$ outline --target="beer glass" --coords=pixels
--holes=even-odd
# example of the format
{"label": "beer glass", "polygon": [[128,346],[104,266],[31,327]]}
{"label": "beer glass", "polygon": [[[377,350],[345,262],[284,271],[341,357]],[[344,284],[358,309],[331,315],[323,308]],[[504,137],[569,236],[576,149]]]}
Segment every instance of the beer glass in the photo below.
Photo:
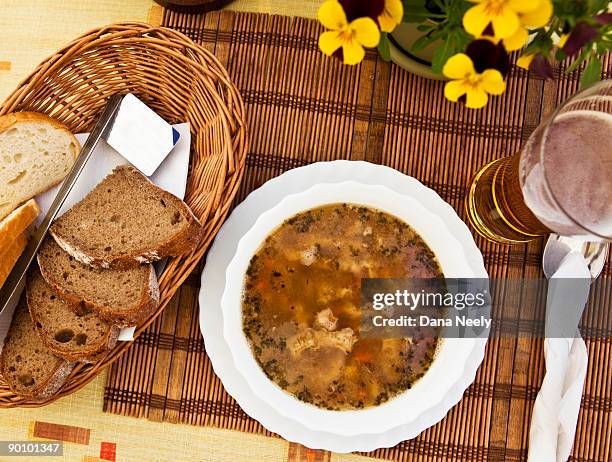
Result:
{"label": "beer glass", "polygon": [[591,86],[567,100],[544,122],[536,129],[518,154],[491,162],[478,171],[473,178],[465,202],[469,219],[478,233],[491,241],[508,244],[525,242],[553,232],[563,235],[590,240],[612,240],[612,80],[606,80]]}

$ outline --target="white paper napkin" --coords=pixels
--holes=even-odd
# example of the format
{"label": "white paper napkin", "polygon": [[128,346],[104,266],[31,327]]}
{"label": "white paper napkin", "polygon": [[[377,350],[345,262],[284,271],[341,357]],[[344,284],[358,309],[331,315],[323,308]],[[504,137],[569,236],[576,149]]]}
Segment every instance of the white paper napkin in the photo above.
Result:
{"label": "white paper napkin", "polygon": [[[191,139],[190,134],[189,123],[173,125],[180,134],[179,141],[157,170],[150,178],[154,183],[178,197],[184,199],[189,165],[190,143]],[[83,170],[77,182],[69,194],[58,215],[58,217],[80,200],[117,166],[128,162],[103,140],[101,140]],[[59,185],[46,192],[37,196],[36,199],[42,211],[35,223],[37,227],[43,219],[59,189]],[[15,305],[4,310],[0,315],[0,351],[10,325]],[[132,341],[135,328],[121,329],[119,340],[126,341]],[[165,261],[154,264],[158,275],[165,265]],[[88,134],[76,134],[77,138],[82,145],[85,141]]]}
{"label": "white paper napkin", "polygon": [[[546,372],[542,385],[535,402],[530,429],[528,458],[528,462],[565,462],[569,457],[574,440],[584,381],[588,363],[588,355],[585,343],[578,333],[567,332],[567,338],[547,338],[544,343]],[[591,276],[584,257],[576,252],[572,252],[565,257],[556,273],[551,278],[548,291],[546,318],[546,332],[554,332],[557,337],[561,325],[568,325],[567,319],[573,319],[577,325],[589,295]],[[571,285],[562,279],[573,279]]]}

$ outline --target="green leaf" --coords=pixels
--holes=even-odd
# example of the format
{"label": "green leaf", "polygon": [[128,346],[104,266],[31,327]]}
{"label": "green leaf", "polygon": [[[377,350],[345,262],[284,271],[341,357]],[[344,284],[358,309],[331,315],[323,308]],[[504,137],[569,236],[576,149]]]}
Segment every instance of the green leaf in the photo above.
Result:
{"label": "green leaf", "polygon": [[592,0],[591,3],[591,12],[595,13],[607,9],[609,4],[609,0]]}
{"label": "green leaf", "polygon": [[556,0],[554,3],[554,10],[555,16],[565,18],[571,17],[575,18],[579,18],[587,15],[590,8],[589,1],[582,0],[578,1],[574,0]]}
{"label": "green leaf", "polygon": [[454,55],[456,51],[454,42],[455,34],[450,34],[442,44],[438,47],[434,53],[432,60],[432,71],[438,74],[442,74],[442,69],[447,60],[453,55]]}
{"label": "green leaf", "polygon": [[424,35],[415,40],[410,48],[412,52],[416,53],[422,50],[432,43],[435,39],[433,39],[428,35]]}
{"label": "green leaf", "polygon": [[455,42],[455,50],[458,52],[464,50],[467,46],[473,39],[463,28],[459,28],[461,29],[457,29],[457,33],[453,39]]}
{"label": "green leaf", "polygon": [[444,10],[449,20],[453,20],[457,24],[462,24],[462,19],[464,15],[470,8],[474,6],[473,2],[462,0],[450,0],[444,3],[446,3]]}
{"label": "green leaf", "polygon": [[440,28],[442,29],[438,29],[434,30],[428,34],[431,40],[434,41],[440,39],[447,36],[449,32],[448,33],[448,29],[444,28]]}
{"label": "green leaf", "polygon": [[603,54],[604,52],[612,50],[612,42],[599,42],[597,45],[597,47],[598,53]]}
{"label": "green leaf", "polygon": [[595,56],[591,56],[587,64],[582,73],[580,80],[580,89],[584,88],[589,85],[598,81],[601,79],[602,66],[602,62],[599,58]]}
{"label": "green leaf", "polygon": [[421,32],[427,33],[433,29],[433,27],[429,24],[420,24],[416,26],[416,29]]}
{"label": "green leaf", "polygon": [[428,19],[438,18],[443,19],[446,15],[437,14],[427,9],[426,5],[427,1],[425,0],[403,0],[404,14],[403,21],[406,22],[419,23],[423,22]]}
{"label": "green leaf", "polygon": [[548,55],[553,47],[553,43],[552,38],[548,35],[544,29],[540,29],[529,45],[527,47],[525,51],[526,54],[532,54],[538,52],[544,55]]}
{"label": "green leaf", "polygon": [[428,19],[433,18],[443,18],[443,15],[437,15],[432,13],[428,10],[424,8],[418,8],[414,7],[412,8],[404,10],[403,22],[414,23],[421,23]]}
{"label": "green leaf", "polygon": [[580,65],[588,59],[591,54],[591,50],[587,49],[583,49],[581,53],[578,58],[574,60],[570,66],[566,69],[566,73],[568,74],[572,72],[577,69]]}
{"label": "green leaf", "polygon": [[558,61],[562,61],[567,58],[567,54],[561,49],[560,48],[556,50],[555,55],[555,59]]}
{"label": "green leaf", "polygon": [[381,36],[378,46],[378,50],[381,57],[384,61],[390,61],[390,47],[388,38],[387,33],[382,33]]}

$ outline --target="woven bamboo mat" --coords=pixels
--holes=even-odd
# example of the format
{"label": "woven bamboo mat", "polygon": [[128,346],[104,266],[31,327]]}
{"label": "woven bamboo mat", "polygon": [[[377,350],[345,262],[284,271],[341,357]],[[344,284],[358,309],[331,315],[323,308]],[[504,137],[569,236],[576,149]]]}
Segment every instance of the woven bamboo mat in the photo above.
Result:
{"label": "woven bamboo mat", "polygon": [[[379,59],[375,53],[369,52],[361,66],[347,67],[324,57],[317,49],[318,23],[307,19],[229,12],[192,16],[165,12],[163,24],[182,31],[215,53],[225,65],[241,91],[248,108],[251,143],[247,171],[237,201],[241,200],[252,190],[286,170],[313,162],[337,159],[353,159],[382,163],[414,176],[435,190],[465,218],[462,204],[467,184],[473,172],[487,161],[516,152],[545,115],[578,88],[577,76],[558,76],[554,82],[532,79],[522,70],[513,68],[505,95],[494,99],[484,111],[471,111],[443,100],[443,83],[421,79]],[[199,331],[197,297],[200,273],[196,271],[180,290],[162,316],[110,370],[105,396],[105,411],[119,414],[268,434],[261,425],[246,416],[224,390],[207,357]],[[484,362],[462,401],[439,423],[419,436],[392,449],[376,451],[371,456],[404,461],[525,461],[531,409],[544,372],[541,340],[490,340]],[[589,368],[572,461],[607,461],[611,459],[612,344],[609,340],[588,340]],[[539,277],[543,242],[513,247],[497,246],[478,238],[491,277]],[[602,284],[601,303],[612,298],[611,284]],[[605,60],[606,75],[612,74],[612,61]],[[612,278],[609,264],[603,278]],[[328,454],[320,454],[320,460],[329,460]]]}

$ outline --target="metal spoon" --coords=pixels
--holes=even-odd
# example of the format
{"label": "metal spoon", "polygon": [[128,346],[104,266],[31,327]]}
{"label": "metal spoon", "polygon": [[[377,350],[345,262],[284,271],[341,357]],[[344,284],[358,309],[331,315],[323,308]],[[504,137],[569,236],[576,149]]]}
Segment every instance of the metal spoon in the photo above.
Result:
{"label": "metal spoon", "polygon": [[610,246],[610,242],[604,242],[584,241],[569,237],[561,236],[553,233],[550,236],[545,247],[543,255],[543,269],[545,274],[548,279],[558,270],[561,263],[565,256],[572,251],[577,251],[583,255],[591,274],[592,280],[595,280],[601,273],[608,257]]}

